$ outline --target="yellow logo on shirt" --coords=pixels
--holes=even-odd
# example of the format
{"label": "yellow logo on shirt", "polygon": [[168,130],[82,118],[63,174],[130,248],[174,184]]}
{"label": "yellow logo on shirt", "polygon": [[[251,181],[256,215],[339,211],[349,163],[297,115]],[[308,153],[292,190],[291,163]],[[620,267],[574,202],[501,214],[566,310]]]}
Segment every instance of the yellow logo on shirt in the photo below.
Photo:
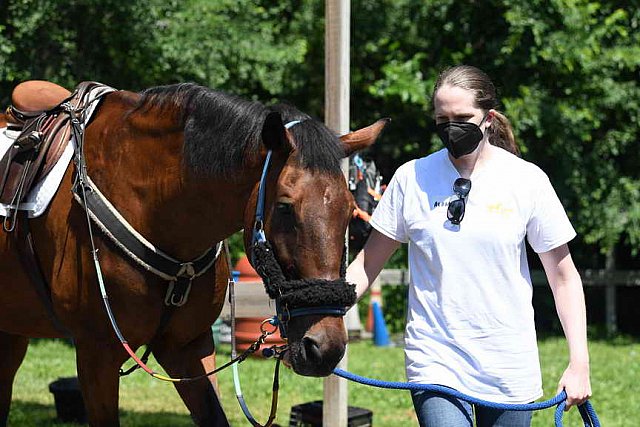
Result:
{"label": "yellow logo on shirt", "polygon": [[507,207],[502,204],[503,203],[498,202],[498,203],[487,205],[487,209],[490,214],[496,214],[501,215],[506,217],[510,216],[513,212],[513,209]]}

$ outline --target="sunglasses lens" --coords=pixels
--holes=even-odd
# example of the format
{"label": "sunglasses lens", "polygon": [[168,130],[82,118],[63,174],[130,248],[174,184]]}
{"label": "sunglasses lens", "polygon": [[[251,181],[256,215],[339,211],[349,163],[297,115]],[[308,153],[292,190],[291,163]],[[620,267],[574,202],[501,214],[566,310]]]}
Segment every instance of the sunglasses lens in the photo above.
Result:
{"label": "sunglasses lens", "polygon": [[471,187],[471,181],[468,179],[462,178],[458,178],[454,181],[453,188],[454,192],[461,197],[465,197],[469,194]]}
{"label": "sunglasses lens", "polygon": [[448,207],[447,214],[447,218],[452,224],[457,225],[461,222],[464,216],[465,210],[465,203],[463,199],[458,199],[451,202]]}

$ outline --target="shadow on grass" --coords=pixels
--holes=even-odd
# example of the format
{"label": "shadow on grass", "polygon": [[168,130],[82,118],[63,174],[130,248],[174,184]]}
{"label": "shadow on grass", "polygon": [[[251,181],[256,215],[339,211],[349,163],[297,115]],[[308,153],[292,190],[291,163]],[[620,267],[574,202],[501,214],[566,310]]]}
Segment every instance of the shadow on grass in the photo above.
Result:
{"label": "shadow on grass", "polygon": [[[32,402],[17,400],[12,401],[8,425],[12,427],[30,427],[34,426],[45,427],[75,427],[87,424],[65,423],[57,420],[55,407]],[[139,412],[120,409],[120,419],[122,425],[140,427],[168,427],[193,426],[194,424],[191,418],[187,415],[164,412]]]}

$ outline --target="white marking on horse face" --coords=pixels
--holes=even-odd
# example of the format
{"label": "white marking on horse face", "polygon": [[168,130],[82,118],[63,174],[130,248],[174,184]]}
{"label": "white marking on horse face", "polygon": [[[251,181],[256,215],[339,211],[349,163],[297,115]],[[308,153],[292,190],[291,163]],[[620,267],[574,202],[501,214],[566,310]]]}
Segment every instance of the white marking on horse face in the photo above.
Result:
{"label": "white marking on horse face", "polygon": [[330,194],[329,188],[325,189],[323,196],[323,202],[324,206],[326,206],[330,204],[331,200],[329,193]]}

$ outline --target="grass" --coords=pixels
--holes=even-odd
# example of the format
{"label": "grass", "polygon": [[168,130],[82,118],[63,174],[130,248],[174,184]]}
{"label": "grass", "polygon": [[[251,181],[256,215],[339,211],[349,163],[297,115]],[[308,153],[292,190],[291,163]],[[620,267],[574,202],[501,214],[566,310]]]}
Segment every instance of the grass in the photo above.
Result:
{"label": "grass", "polygon": [[[591,340],[590,345],[592,368],[593,403],[603,426],[630,427],[640,423],[640,400],[636,399],[640,392],[640,342],[629,339],[619,338],[611,340]],[[59,377],[76,375],[74,349],[62,340],[33,340],[24,363],[16,376],[9,426],[72,426],[55,421],[53,397],[48,390],[48,384]],[[120,394],[121,422],[123,426],[188,426],[193,425],[184,405],[171,385],[154,379],[139,371],[121,381]],[[349,405],[372,409],[374,426],[417,426],[408,392],[376,389],[353,383],[349,383]],[[350,370],[356,373],[390,381],[404,381],[404,365],[402,349],[390,347],[382,348],[374,347],[369,341],[350,344],[348,365]],[[269,409],[274,361],[250,359],[240,365],[240,373],[246,401],[259,422],[266,421]],[[280,402],[276,422],[287,426],[292,405],[322,399],[323,380],[301,377],[284,368],[281,374]],[[555,395],[556,383],[563,371],[567,360],[566,345],[563,338],[550,337],[540,340],[540,354],[543,371],[545,399]],[[219,375],[222,403],[233,426],[248,425],[235,399],[230,369]],[[533,427],[553,426],[553,408],[534,414]],[[577,411],[573,410],[564,416],[565,427],[583,426]],[[219,355],[219,363],[229,359],[229,348],[222,346]],[[159,366],[152,359],[151,366]]]}

